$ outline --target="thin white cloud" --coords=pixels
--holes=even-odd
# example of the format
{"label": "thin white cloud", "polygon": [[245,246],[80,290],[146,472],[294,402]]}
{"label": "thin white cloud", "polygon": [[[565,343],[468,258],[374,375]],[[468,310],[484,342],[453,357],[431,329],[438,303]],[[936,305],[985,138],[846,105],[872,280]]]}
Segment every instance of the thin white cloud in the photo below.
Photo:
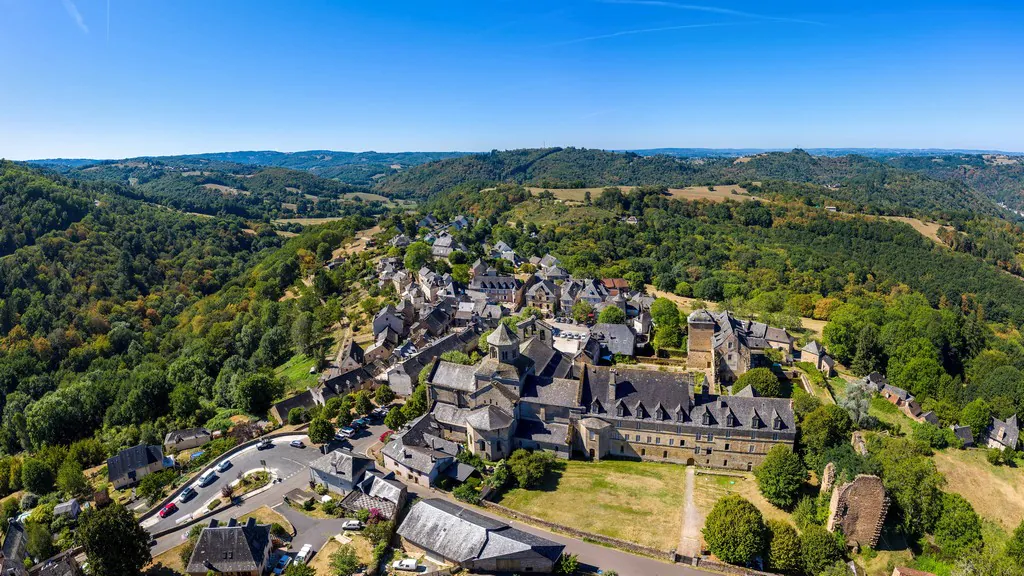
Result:
{"label": "thin white cloud", "polygon": [[712,6],[684,4],[662,0],[596,0],[601,3],[659,7],[681,10],[703,12],[761,20],[816,25],[825,25],[820,22],[802,19],[760,14]]}
{"label": "thin white cloud", "polygon": [[68,14],[75,22],[78,27],[85,33],[89,33],[88,27],[85,23],[83,18],[73,0],[63,0],[63,4]]}
{"label": "thin white cloud", "polygon": [[711,23],[707,24],[691,24],[654,28],[626,30],[605,34],[573,39],[554,43],[546,46],[560,46],[625,36],[681,30],[688,29],[731,26],[736,24],[724,23]]}

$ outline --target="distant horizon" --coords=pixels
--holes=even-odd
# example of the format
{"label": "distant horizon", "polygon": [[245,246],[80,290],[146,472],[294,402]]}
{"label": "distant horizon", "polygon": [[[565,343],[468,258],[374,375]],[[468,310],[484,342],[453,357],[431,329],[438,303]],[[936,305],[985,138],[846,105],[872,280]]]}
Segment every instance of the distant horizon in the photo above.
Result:
{"label": "distant horizon", "polygon": [[486,150],[453,150],[431,149],[381,150],[348,150],[321,148],[311,148],[294,150],[262,149],[221,150],[196,153],[192,152],[163,154],[141,154],[115,157],[65,156],[56,156],[36,158],[7,158],[0,156],[0,159],[26,163],[67,162],[106,162],[139,159],[153,159],[173,157],[203,157],[223,154],[272,153],[291,155],[319,152],[347,154],[454,154],[465,155],[486,154],[493,150],[506,151],[525,149],[556,148],[575,148],[599,150],[620,153],[633,153],[653,155],[675,151],[683,151],[729,153],[739,155],[800,150],[810,153],[817,151],[854,152],[902,152],[917,153],[921,155],[962,154],[1000,154],[1016,156],[1024,156],[1024,151],[975,148],[930,148],[879,146],[851,147],[846,146],[784,147],[718,147],[696,146],[664,146],[644,148],[610,148],[566,145],[564,146],[542,146],[523,148],[493,148]]}
{"label": "distant horizon", "polygon": [[735,142],[756,149],[871,148],[1024,151],[1024,3],[1005,0],[864,0],[853,3],[826,3],[809,0],[547,0],[415,2],[281,2],[277,0],[66,0],[60,1],[0,0],[0,53],[5,54],[4,89],[0,91],[0,156],[21,160],[45,158],[117,158],[203,153],[207,150],[475,150],[536,148],[564,142],[589,148],[630,150],[675,147],[735,148]]}

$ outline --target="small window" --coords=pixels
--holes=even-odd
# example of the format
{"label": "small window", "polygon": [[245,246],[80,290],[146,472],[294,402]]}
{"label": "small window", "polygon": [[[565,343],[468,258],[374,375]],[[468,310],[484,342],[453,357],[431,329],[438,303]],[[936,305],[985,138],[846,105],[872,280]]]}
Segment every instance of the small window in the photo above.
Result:
{"label": "small window", "polygon": [[753,453],[755,449],[755,445],[754,444],[750,444],[748,448],[748,452],[751,453]]}
{"label": "small window", "polygon": [[707,447],[706,450],[706,455],[711,455],[713,451],[712,447]]}
{"label": "small window", "polygon": [[647,440],[646,441],[647,443],[651,443],[652,442],[652,438],[651,436],[647,436]]}
{"label": "small window", "polygon": [[714,434],[709,432],[707,435],[707,440],[708,442],[712,442],[714,438]]}
{"label": "small window", "polygon": [[723,460],[723,464],[722,465],[723,467],[727,467],[728,465],[728,460]]}
{"label": "small window", "polygon": [[746,468],[746,469],[748,472],[752,471],[752,463],[750,462],[748,462]]}
{"label": "small window", "polygon": [[728,451],[729,449],[730,451],[730,445],[729,443],[725,443],[724,446],[724,450]]}
{"label": "small window", "polygon": [[641,456],[645,456],[646,454],[646,452],[644,448],[642,448],[641,451]]}
{"label": "small window", "polygon": [[700,452],[700,448],[699,446],[695,446],[694,449],[694,454],[699,454]]}
{"label": "small window", "polygon": [[696,440],[699,441],[701,440],[702,435],[699,431],[697,434],[696,432]]}
{"label": "small window", "polygon": [[778,441],[779,439],[779,434],[777,433],[773,433],[773,439],[774,441]]}
{"label": "small window", "polygon": [[668,452],[667,451],[663,451],[663,458],[666,458],[666,460],[668,456]]}
{"label": "small window", "polygon": [[636,442],[640,442],[641,438],[639,434],[638,434],[636,435],[635,436],[635,440]]}
{"label": "small window", "polygon": [[668,441],[668,445],[670,446],[673,446],[674,444],[674,439],[670,438]]}
{"label": "small window", "polygon": [[678,445],[682,446],[680,447],[685,446],[685,439],[680,439],[680,444]]}

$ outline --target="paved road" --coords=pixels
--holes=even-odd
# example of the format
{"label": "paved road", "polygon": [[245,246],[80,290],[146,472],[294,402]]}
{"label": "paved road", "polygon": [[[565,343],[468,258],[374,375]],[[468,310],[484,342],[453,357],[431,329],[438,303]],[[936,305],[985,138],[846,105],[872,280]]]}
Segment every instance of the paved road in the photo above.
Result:
{"label": "paved road", "polygon": [[[281,480],[267,490],[213,516],[221,522],[239,516],[265,505],[270,506],[294,523],[299,532],[294,542],[300,545],[311,542],[316,550],[331,536],[340,532],[340,519],[336,530],[332,525],[336,522],[316,520],[282,506],[284,494],[296,488],[308,489],[308,465],[323,454],[318,448],[309,445],[308,438],[297,434],[308,446],[303,449],[287,446],[292,436],[274,440],[274,448],[259,451],[252,447],[230,457],[233,466],[210,485],[204,488],[196,487],[198,495],[187,503],[176,502],[180,509],[170,516],[145,525],[150,532],[165,530],[178,525],[178,521],[192,513],[205,511],[208,500],[220,496],[220,487],[235,480],[239,472],[254,469],[261,469],[260,460],[265,460],[268,469]],[[364,454],[367,448],[377,442],[380,435],[388,429],[382,425],[374,425],[351,440],[342,442],[333,441],[327,446],[327,451],[339,448],[348,448],[357,453]],[[153,550],[154,556],[181,543],[187,537],[187,527],[159,539]],[[323,523],[323,527],[311,530],[312,524],[300,526],[302,519],[295,523],[287,510],[312,523]]]}

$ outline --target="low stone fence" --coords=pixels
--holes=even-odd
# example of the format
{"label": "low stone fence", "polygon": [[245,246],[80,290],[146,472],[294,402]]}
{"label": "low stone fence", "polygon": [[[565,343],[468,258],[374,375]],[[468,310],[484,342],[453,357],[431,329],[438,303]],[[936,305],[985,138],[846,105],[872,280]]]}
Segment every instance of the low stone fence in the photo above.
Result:
{"label": "low stone fence", "polygon": [[640,545],[630,542],[610,537],[583,531],[537,518],[508,508],[492,502],[482,501],[480,506],[494,510],[503,515],[526,523],[533,524],[555,531],[567,534],[573,537],[624,550],[631,553],[667,560],[675,563],[677,555],[674,551],[665,551]]}

